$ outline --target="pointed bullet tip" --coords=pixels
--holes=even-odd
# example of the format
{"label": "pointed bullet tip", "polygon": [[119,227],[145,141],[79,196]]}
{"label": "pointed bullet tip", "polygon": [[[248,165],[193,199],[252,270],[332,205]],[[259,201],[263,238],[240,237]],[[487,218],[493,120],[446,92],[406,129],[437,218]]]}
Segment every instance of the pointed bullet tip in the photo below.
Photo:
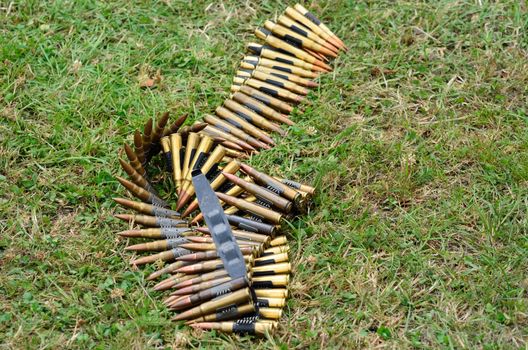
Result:
{"label": "pointed bullet tip", "polygon": [[154,273],[152,274],[147,277],[146,278],[147,281],[151,281],[155,279],[157,276],[158,275],[154,275],[157,273]]}
{"label": "pointed bullet tip", "polygon": [[194,209],[192,206],[190,206],[182,213],[181,217],[184,218],[191,214]]}
{"label": "pointed bullet tip", "polygon": [[129,218],[130,218],[128,214],[116,214],[113,216],[119,219],[125,220],[129,220]]}
{"label": "pointed bullet tip", "polygon": [[194,323],[193,325],[191,325],[192,327],[205,330],[213,328],[212,327],[212,323],[208,322],[202,322],[198,323]]}
{"label": "pointed bullet tip", "polygon": [[163,290],[163,286],[159,286],[157,285],[153,287],[154,292],[155,291],[159,291]]}

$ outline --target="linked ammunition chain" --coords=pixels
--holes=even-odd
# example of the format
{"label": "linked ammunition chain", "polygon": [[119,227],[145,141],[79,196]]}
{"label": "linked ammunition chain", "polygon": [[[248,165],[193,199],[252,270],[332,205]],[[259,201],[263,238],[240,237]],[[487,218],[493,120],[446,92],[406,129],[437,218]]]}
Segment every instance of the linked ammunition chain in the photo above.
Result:
{"label": "linked ammunition chain", "polygon": [[[211,114],[204,114],[203,120],[185,126],[186,115],[169,124],[169,113],[164,114],[155,122],[148,119],[143,131],[135,130],[132,146],[125,144],[124,151],[128,160],[118,159],[129,180],[116,177],[135,199],[115,198],[115,202],[135,213],[115,215],[136,228],[117,233],[121,237],[135,241],[124,250],[147,254],[132,258],[131,265],[154,264],[162,268],[146,277],[150,281],[162,278],[152,289],[169,293],[163,302],[171,310],[176,312],[173,321],[185,321],[194,328],[219,330],[225,332],[263,335],[275,329],[285,307],[291,270],[288,241],[283,230],[284,222],[304,213],[311,203],[315,190],[312,186],[268,174],[247,164],[246,160],[251,155],[273,147],[288,132],[283,128],[296,124],[289,115],[296,105],[303,102],[310,89],[319,85],[314,80],[321,74],[332,70],[329,61],[347,49],[343,42],[307,9],[298,4],[286,9],[276,22],[268,21],[254,32],[263,44],[247,43],[248,54],[243,57],[231,87],[231,96]],[[214,191],[220,206],[196,199],[197,191],[203,197],[204,187]],[[200,179],[202,185],[194,185],[193,176]],[[204,215],[209,224],[205,226]]]}

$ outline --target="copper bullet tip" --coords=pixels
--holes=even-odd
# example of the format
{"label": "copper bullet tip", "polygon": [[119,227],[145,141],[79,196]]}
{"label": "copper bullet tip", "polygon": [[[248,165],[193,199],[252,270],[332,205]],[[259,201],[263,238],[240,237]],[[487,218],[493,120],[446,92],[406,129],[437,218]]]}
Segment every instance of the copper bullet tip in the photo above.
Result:
{"label": "copper bullet tip", "polygon": [[115,214],[114,217],[115,217],[122,220],[127,221],[129,221],[132,217],[131,215],[127,214]]}
{"label": "copper bullet tip", "polygon": [[321,67],[325,69],[329,72],[332,71],[332,67],[320,60],[316,60],[315,63],[316,65]]}
{"label": "copper bullet tip", "polygon": [[184,297],[182,298],[181,298],[171,304],[171,308],[177,310],[185,308],[191,305],[192,305],[190,297]]}
{"label": "copper bullet tip", "polygon": [[134,234],[135,230],[127,230],[119,232],[116,234],[122,237],[134,237]]}
{"label": "copper bullet tip", "polygon": [[205,233],[209,233],[209,231],[207,227],[196,227],[195,230],[199,232]]}
{"label": "copper bullet tip", "polygon": [[195,225],[203,219],[203,215],[201,213],[196,216],[196,217],[192,219],[190,223],[192,224],[190,225]]}
{"label": "copper bullet tip", "polygon": [[191,324],[191,327],[206,330],[211,329],[213,326],[213,324],[209,322],[199,322],[201,323],[197,323]]}
{"label": "copper bullet tip", "polygon": [[178,204],[176,210],[176,211],[180,211],[183,206],[187,203],[191,196],[186,192],[183,192],[183,193],[179,199]]}
{"label": "copper bullet tip", "polygon": [[182,214],[182,218],[184,218],[191,214],[196,208],[196,206],[191,204]]}

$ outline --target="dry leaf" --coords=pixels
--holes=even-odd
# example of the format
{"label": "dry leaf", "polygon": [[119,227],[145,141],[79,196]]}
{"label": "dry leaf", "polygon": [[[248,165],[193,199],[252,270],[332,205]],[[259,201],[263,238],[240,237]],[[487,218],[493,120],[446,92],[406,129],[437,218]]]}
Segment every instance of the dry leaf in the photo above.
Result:
{"label": "dry leaf", "polygon": [[71,67],[70,71],[75,74],[82,68],[82,62],[80,60],[76,59],[73,63]]}
{"label": "dry leaf", "polygon": [[151,74],[150,69],[147,65],[144,65],[140,67],[140,72],[139,70],[138,78],[139,86],[143,88],[151,88],[156,86],[160,86],[163,79],[163,77],[160,72],[160,69],[157,70],[154,75]]}

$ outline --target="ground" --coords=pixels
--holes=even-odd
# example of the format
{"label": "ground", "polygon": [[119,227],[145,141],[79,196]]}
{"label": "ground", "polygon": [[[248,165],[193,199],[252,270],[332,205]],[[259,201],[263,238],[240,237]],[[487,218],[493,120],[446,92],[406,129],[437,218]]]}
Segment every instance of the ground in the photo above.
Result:
{"label": "ground", "polygon": [[316,1],[307,6],[346,42],[351,50],[333,63],[335,71],[321,78],[319,87],[292,117],[297,123],[279,146],[252,159],[252,163],[269,172],[316,185],[318,194],[309,214],[291,223],[290,236],[294,277],[287,309],[277,334],[261,340],[198,332],[170,321],[170,316],[144,278],[146,271],[132,269],[123,243],[114,236],[124,226],[111,216],[119,211],[110,198],[125,192],[112,177],[120,172],[116,153],[145,120],[169,109],[174,117],[189,112],[192,121],[217,107],[228,94],[230,82],[254,28],[279,14],[290,2],[134,1],[4,1],[0,6],[0,348],[202,348],[309,349],[332,348],[458,348],[511,349],[528,347],[528,217],[528,59],[528,11],[525,1],[436,1],[431,3],[380,1]]}

